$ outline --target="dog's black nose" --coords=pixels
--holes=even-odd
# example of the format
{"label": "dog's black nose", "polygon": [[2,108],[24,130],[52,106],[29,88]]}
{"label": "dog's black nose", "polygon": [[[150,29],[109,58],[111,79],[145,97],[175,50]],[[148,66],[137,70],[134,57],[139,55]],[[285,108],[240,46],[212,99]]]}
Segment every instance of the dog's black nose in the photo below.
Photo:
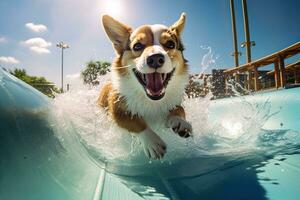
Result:
{"label": "dog's black nose", "polygon": [[157,69],[155,68],[159,68],[162,67],[165,61],[165,58],[163,54],[154,54],[150,56],[147,59],[147,63],[149,67]]}

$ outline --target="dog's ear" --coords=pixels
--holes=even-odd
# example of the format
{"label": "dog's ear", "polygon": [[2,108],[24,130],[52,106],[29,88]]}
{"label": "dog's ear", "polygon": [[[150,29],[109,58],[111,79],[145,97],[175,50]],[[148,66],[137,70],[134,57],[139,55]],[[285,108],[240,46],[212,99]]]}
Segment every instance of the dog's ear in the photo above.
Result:
{"label": "dog's ear", "polygon": [[173,24],[170,28],[171,31],[175,31],[177,35],[181,35],[182,32],[184,28],[185,23],[186,15],[185,13],[182,13],[178,21]]}
{"label": "dog's ear", "polygon": [[110,16],[108,15],[103,15],[102,18],[102,23],[104,27],[105,31],[109,38],[112,42],[115,49],[118,54],[121,55],[128,46],[130,34],[131,34],[132,30],[130,27],[116,20]]}

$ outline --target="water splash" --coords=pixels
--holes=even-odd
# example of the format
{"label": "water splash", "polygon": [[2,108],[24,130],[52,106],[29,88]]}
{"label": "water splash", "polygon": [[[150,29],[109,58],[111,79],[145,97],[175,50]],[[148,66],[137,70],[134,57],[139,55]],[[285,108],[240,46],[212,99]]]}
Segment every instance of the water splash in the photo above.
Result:
{"label": "water splash", "polygon": [[[265,151],[270,147],[270,140],[275,141],[277,147],[290,143],[297,134],[292,137],[284,136],[288,134],[291,136],[290,132],[281,133],[282,135],[276,138],[277,134],[272,132],[271,134],[261,129],[269,118],[278,112],[271,113],[271,104],[269,100],[265,99],[263,104],[257,104],[249,102],[241,96],[230,113],[224,113],[218,118],[222,121],[211,121],[210,116],[212,100],[210,94],[203,98],[185,99],[184,106],[187,113],[187,120],[190,121],[193,127],[193,137],[188,139],[183,139],[176,135],[170,130],[161,125],[155,128],[156,131],[167,144],[168,148],[167,153],[162,161],[173,162],[177,160],[209,155],[213,155]],[[149,164],[149,160],[145,157],[141,147],[136,138],[126,131],[116,126],[107,115],[104,111],[99,108],[96,101],[100,91],[102,84],[110,78],[110,74],[100,77],[100,85],[91,87],[83,84],[79,76],[69,76],[70,91],[57,96],[53,103],[55,113],[58,119],[66,115],[71,120],[82,140],[86,144],[87,148],[94,152],[97,158],[112,163],[118,163],[124,165]],[[150,165],[162,163],[154,161]]]}
{"label": "water splash", "polygon": [[202,45],[200,47],[202,50],[206,52],[202,58],[201,61],[200,70],[198,74],[198,76],[193,76],[192,78],[193,82],[197,83],[200,85],[204,85],[205,83],[207,84],[207,88],[211,88],[211,74],[210,76],[206,76],[205,74],[207,71],[216,67],[217,60],[219,59],[219,56],[214,54],[211,47],[210,46],[206,46]]}
{"label": "water splash", "polygon": [[204,45],[200,46],[202,50],[204,50],[208,52],[202,57],[201,64],[201,69],[200,73],[203,73],[208,69],[212,67],[216,64],[216,62],[219,57],[220,56],[214,56],[216,55],[212,52],[212,48],[209,46],[202,46]]}

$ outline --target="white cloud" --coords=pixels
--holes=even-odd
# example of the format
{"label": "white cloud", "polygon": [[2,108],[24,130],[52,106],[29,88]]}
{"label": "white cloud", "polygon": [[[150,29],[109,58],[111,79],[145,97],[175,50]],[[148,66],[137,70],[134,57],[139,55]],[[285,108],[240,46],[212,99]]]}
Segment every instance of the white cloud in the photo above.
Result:
{"label": "white cloud", "polygon": [[25,41],[22,41],[21,44],[24,44],[30,47],[30,50],[36,53],[41,54],[45,54],[50,53],[50,50],[48,48],[52,45],[51,42],[48,42],[42,38],[36,37],[38,38],[32,38]]}
{"label": "white cloud", "polygon": [[51,42],[48,42],[42,38],[36,37],[38,38],[32,38],[25,41],[23,41],[23,43],[29,46],[36,46],[44,48],[50,47],[52,45]]}
{"label": "white cloud", "polygon": [[0,43],[5,43],[7,41],[5,37],[0,37]]}
{"label": "white cloud", "polygon": [[50,53],[50,50],[46,48],[36,46],[32,46],[31,45],[30,50],[39,54],[45,54]]}
{"label": "white cloud", "polygon": [[66,75],[66,78],[69,79],[75,79],[80,78],[80,73],[76,73],[74,74],[70,74]]}
{"label": "white cloud", "polygon": [[3,62],[9,64],[16,64],[20,63],[19,60],[16,59],[16,58],[8,56],[9,57],[1,56],[0,57],[0,62]]}
{"label": "white cloud", "polygon": [[30,30],[37,33],[43,32],[47,30],[47,27],[46,26],[42,24],[26,23],[25,26],[26,27]]}

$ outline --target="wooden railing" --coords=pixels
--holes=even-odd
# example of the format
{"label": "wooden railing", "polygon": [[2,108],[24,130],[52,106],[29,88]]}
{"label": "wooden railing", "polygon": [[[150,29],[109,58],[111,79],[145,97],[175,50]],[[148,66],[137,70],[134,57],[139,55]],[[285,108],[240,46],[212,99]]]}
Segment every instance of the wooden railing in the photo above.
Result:
{"label": "wooden railing", "polygon": [[293,72],[294,79],[294,83],[299,83],[300,79],[299,77],[300,61],[298,61],[289,65],[285,66],[285,59],[289,58],[295,55],[300,53],[300,41],[284,49],[262,58],[252,62],[241,65],[240,66],[231,68],[224,71],[225,77],[225,81],[228,81],[230,79],[235,78],[236,82],[241,83],[240,77],[242,76],[244,77],[244,81],[243,85],[250,91],[252,90],[257,91],[262,89],[259,79],[261,75],[261,71],[259,71],[259,68],[272,64],[274,65],[274,69],[265,74],[269,76],[273,76],[275,84],[274,87],[276,88],[285,87],[287,83],[286,78],[288,73]]}
{"label": "wooden railing", "polygon": [[[285,67],[285,72],[288,73],[288,72],[293,74],[294,78],[294,83],[296,84],[300,83],[299,68],[300,70],[300,60],[299,60],[295,62],[290,64]],[[274,70],[267,72],[267,75],[271,76],[275,74],[275,70]]]}

